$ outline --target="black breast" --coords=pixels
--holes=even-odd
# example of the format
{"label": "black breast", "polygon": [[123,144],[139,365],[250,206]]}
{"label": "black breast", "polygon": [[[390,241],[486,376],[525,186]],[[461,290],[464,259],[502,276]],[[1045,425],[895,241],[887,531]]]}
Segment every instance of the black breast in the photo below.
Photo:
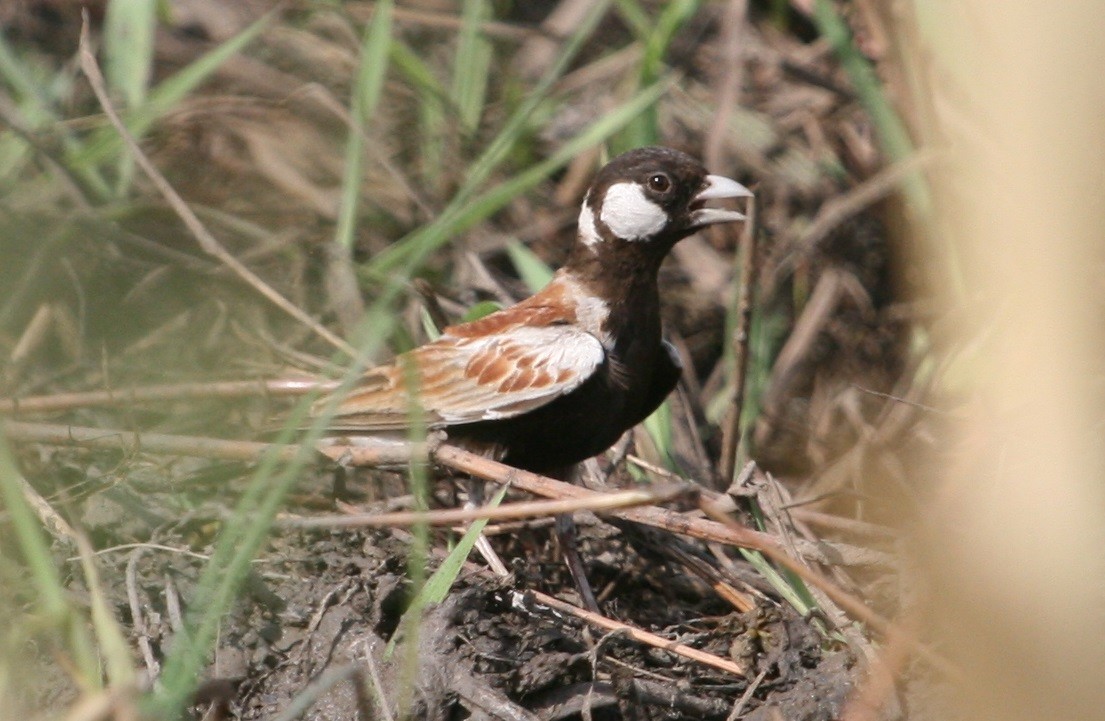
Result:
{"label": "black breast", "polygon": [[449,429],[450,437],[470,439],[482,443],[494,443],[504,449],[503,463],[534,472],[546,473],[581,462],[609,448],[627,430],[657,407],[663,399],[653,400],[653,362],[645,362],[627,366],[608,362],[578,389],[539,408],[514,418],[455,426]]}

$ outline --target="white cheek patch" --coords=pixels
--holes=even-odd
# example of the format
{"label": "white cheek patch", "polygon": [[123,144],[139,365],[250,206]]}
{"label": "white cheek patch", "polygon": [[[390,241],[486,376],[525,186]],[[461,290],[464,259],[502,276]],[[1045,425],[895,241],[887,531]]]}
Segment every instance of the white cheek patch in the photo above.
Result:
{"label": "white cheek patch", "polygon": [[635,183],[618,183],[609,187],[604,197],[600,219],[617,237],[628,240],[639,240],[649,238],[662,230],[669,220],[667,213],[659,206],[646,198],[641,187]]}
{"label": "white cheek patch", "polygon": [[595,224],[593,212],[585,199],[581,209],[578,220],[578,237],[583,244],[588,247],[592,247],[601,241]]}

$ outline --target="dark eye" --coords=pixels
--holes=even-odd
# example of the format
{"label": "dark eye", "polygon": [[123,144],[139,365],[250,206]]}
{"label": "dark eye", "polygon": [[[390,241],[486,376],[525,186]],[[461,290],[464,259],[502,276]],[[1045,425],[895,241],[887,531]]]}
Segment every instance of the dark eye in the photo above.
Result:
{"label": "dark eye", "polygon": [[666,174],[658,173],[648,177],[648,185],[650,189],[656,192],[661,193],[667,192],[671,186],[671,180]]}

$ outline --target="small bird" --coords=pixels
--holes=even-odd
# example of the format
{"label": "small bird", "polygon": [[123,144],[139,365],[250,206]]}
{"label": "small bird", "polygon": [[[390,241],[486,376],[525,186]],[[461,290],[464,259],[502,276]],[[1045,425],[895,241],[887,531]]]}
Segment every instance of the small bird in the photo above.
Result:
{"label": "small bird", "polygon": [[685,153],[662,147],[646,147],[623,153],[602,168],[586,194],[579,214],[577,236],[566,263],[543,290],[517,304],[471,322],[448,327],[438,339],[400,355],[393,363],[369,370],[342,400],[319,400],[314,413],[326,416],[329,430],[352,435],[395,432],[408,427],[411,407],[419,408],[427,428],[444,430],[451,442],[525,470],[565,478],[575,465],[611,447],[625,432],[649,416],[676,386],[682,370],[675,348],[662,339],[658,270],[675,243],[708,225],[744,220],[738,211],[705,207],[706,201],[751,196],[751,191],[730,178],[708,174],[702,164]]}

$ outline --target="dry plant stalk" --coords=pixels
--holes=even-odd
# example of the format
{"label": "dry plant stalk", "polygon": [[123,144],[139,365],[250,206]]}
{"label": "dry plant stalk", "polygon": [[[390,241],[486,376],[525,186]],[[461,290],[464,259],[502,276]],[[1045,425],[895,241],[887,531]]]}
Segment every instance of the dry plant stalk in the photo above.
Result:
{"label": "dry plant stalk", "polygon": [[741,442],[741,419],[745,400],[752,313],[755,296],[754,282],[758,274],[758,248],[756,228],[756,206],[754,198],[750,198],[747,207],[747,220],[742,231],[739,256],[740,270],[738,283],[737,318],[732,340],[733,364],[733,395],[723,431],[721,463],[721,476],[726,484],[734,478]]}

